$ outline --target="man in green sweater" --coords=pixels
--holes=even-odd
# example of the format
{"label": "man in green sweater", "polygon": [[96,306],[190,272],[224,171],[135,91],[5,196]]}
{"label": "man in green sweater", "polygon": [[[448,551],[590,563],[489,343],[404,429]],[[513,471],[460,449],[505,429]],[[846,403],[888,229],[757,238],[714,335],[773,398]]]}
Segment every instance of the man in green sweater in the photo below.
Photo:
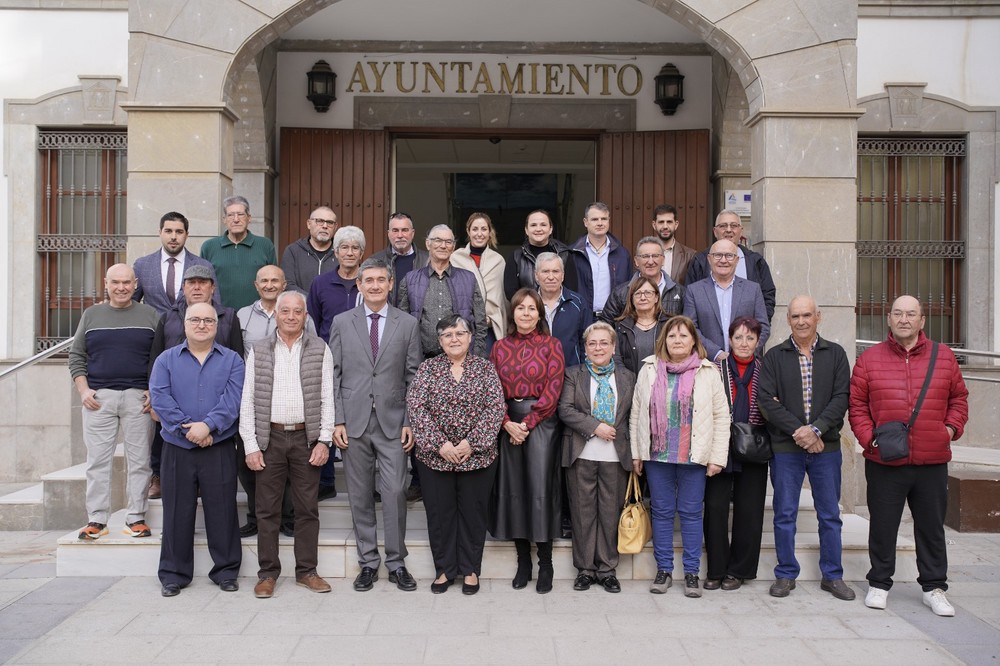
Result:
{"label": "man in green sweater", "polygon": [[218,287],[223,305],[238,310],[256,301],[258,297],[254,284],[257,272],[263,265],[277,265],[275,247],[268,238],[250,233],[249,226],[251,218],[249,201],[241,196],[232,196],[223,201],[224,221],[228,231],[222,235],[206,240],[201,247],[201,257],[211,262],[216,272]]}

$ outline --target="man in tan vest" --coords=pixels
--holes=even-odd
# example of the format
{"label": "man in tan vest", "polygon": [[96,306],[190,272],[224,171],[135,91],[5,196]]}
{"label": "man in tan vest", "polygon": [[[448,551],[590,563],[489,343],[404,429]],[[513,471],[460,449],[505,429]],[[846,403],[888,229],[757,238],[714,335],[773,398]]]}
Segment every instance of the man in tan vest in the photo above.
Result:
{"label": "man in tan vest", "polygon": [[282,499],[286,478],[290,479],[295,516],[294,545],[297,584],[316,592],[330,592],[330,585],[317,574],[319,519],[317,496],[321,469],[329,456],[334,425],[334,405],[332,356],[326,343],[304,330],[307,316],[305,297],[297,291],[286,291],[276,301],[277,334],[256,342],[248,352],[240,418],[240,432],[244,442],[247,466],[257,474],[258,574],[255,597],[270,598],[281,570],[278,541]]}

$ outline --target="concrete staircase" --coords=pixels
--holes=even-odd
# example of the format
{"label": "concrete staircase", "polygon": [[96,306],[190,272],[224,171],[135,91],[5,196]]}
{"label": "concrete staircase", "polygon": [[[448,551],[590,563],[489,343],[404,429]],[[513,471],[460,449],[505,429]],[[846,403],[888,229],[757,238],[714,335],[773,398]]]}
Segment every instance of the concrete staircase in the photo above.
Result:
{"label": "concrete staircase", "polygon": [[[58,576],[151,576],[157,571],[163,506],[159,500],[151,500],[146,519],[154,533],[152,538],[136,539],[122,534],[126,511],[118,510],[109,521],[110,534],[95,542],[80,542],[75,529],[58,540],[57,571]],[[354,577],[359,571],[349,505],[342,477],[338,479],[339,496],[320,503],[319,574],[326,577]],[[435,576],[428,538],[423,503],[409,504],[407,518],[407,566],[415,577],[426,580]],[[802,569],[801,580],[819,580],[817,524],[810,493],[808,488],[801,493],[797,550]],[[863,580],[869,566],[867,551],[867,521],[858,515],[844,514],[843,559],[846,580]],[[486,578],[506,579],[512,576],[516,557],[511,543],[487,540],[482,575]],[[651,579],[656,571],[651,544],[639,555],[622,557],[618,572],[620,579]],[[759,576],[763,580],[773,579],[773,568],[776,563],[769,497],[767,504]],[[202,513],[199,508],[195,539],[195,568],[197,577],[206,575],[212,565],[207,546]],[[571,580],[576,574],[569,540],[557,540],[554,545],[555,577]],[[903,579],[916,577],[914,545],[901,537],[896,574]],[[254,576],[256,571],[256,537],[243,540],[243,575]],[[294,572],[293,538],[279,536],[283,571]],[[245,495],[239,492],[237,500],[241,521],[245,516]],[[680,566],[681,542],[678,528],[675,537],[676,563]]]}

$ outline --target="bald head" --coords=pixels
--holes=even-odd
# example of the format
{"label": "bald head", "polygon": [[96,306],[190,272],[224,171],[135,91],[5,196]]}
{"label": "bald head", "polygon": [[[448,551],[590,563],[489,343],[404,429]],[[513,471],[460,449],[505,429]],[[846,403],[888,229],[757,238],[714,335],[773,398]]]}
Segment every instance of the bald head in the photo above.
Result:
{"label": "bald head", "polygon": [[287,284],[284,272],[280,267],[273,265],[267,265],[262,267],[258,270],[254,284],[260,298],[262,305],[266,311],[270,312],[274,308],[277,297],[285,290]]}
{"label": "bald head", "polygon": [[712,276],[720,283],[727,284],[733,279],[739,258],[737,247],[733,242],[723,239],[715,242],[711,247],[708,255]]}
{"label": "bald head", "polygon": [[817,335],[817,329],[821,319],[820,311],[814,299],[807,295],[800,295],[793,298],[788,305],[787,318],[792,334],[793,341],[801,348],[807,348],[811,346]]}
{"label": "bald head", "polygon": [[119,309],[129,307],[137,285],[133,269],[127,264],[120,263],[111,266],[106,272],[105,287],[111,307]]}
{"label": "bald head", "polygon": [[915,298],[909,295],[904,295],[894,301],[888,316],[888,324],[893,338],[906,349],[910,349],[915,345],[924,326],[925,319],[920,302]]}
{"label": "bald head", "polygon": [[208,303],[201,302],[189,305],[186,310],[184,324],[185,336],[189,347],[192,351],[201,350],[211,347],[216,335],[218,319],[218,315],[214,306]]}

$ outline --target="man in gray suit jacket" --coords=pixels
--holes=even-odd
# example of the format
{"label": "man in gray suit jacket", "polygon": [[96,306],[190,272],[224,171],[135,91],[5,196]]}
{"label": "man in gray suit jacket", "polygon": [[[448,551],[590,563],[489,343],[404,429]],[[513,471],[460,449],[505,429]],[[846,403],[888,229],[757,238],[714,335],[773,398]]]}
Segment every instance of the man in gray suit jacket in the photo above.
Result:
{"label": "man in gray suit jacket", "polygon": [[736,267],[739,257],[735,243],[727,240],[720,240],[711,246],[708,255],[711,271],[710,276],[688,285],[684,298],[683,314],[693,320],[710,359],[718,363],[729,356],[729,324],[739,316],[750,316],[760,322],[762,329],[757,348],[757,355],[762,353],[770,331],[769,319],[760,286],[756,283],[736,276]]}
{"label": "man in gray suit jacket", "polygon": [[415,591],[416,583],[405,567],[406,548],[405,543],[406,513],[405,483],[407,454],[415,443],[406,412],[406,390],[423,358],[417,319],[387,303],[393,288],[392,267],[381,258],[371,257],[360,266],[357,280],[364,303],[335,317],[331,325],[329,344],[333,355],[336,424],[333,436],[334,443],[343,453],[347,484],[361,570],[354,582],[355,591],[369,591],[377,579],[381,559],[377,543],[374,491],[377,462],[385,535],[385,562],[390,581],[403,591]]}
{"label": "man in gray suit jacket", "polygon": [[[182,297],[183,274],[187,268],[196,265],[202,265],[208,267],[215,283],[215,273],[211,263],[186,250],[185,246],[188,236],[189,222],[185,216],[178,212],[168,212],[160,218],[160,238],[162,246],[160,250],[136,259],[133,267],[138,283],[132,298],[136,302],[142,301],[154,308],[160,316],[165,315]],[[213,305],[220,306],[221,301],[217,289],[212,298]]]}

